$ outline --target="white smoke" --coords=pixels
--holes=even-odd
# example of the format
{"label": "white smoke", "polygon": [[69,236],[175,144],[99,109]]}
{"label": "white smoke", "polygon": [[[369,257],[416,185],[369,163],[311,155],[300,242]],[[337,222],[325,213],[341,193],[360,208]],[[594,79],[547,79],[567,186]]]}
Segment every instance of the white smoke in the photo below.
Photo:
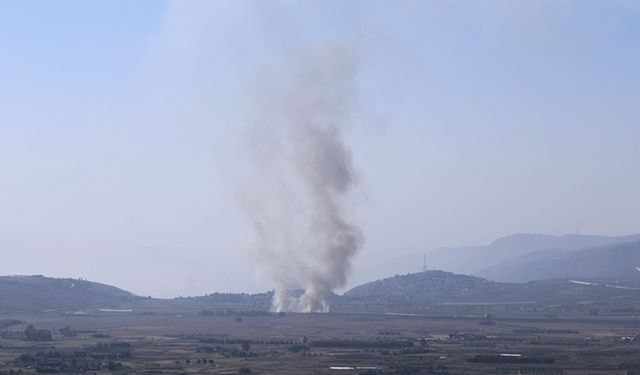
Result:
{"label": "white smoke", "polygon": [[[275,311],[328,312],[335,288],[344,287],[351,270],[352,258],[362,246],[364,238],[360,229],[347,214],[346,201],[351,190],[357,183],[350,150],[345,145],[342,138],[342,129],[351,122],[354,112],[357,108],[358,88],[355,77],[359,66],[356,54],[345,45],[333,42],[315,46],[294,59],[291,74],[279,75],[268,69],[262,72],[260,82],[253,91],[253,101],[259,117],[250,127],[247,134],[253,172],[242,196],[254,229],[252,251],[262,274],[276,283]],[[299,298],[290,297],[289,291],[299,289],[306,291]]]}

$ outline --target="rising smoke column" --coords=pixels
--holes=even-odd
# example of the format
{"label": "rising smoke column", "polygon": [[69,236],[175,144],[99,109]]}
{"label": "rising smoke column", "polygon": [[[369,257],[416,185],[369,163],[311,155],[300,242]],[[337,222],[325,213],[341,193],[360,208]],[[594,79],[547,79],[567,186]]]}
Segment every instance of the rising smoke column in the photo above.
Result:
{"label": "rising smoke column", "polygon": [[[254,227],[252,250],[262,275],[277,283],[274,310],[307,312],[328,311],[335,289],[344,287],[351,270],[352,258],[362,246],[364,238],[360,228],[349,218],[346,202],[350,192],[358,184],[351,153],[342,138],[342,129],[350,123],[357,105],[358,89],[355,78],[358,68],[358,61],[352,50],[338,43],[325,43],[316,46],[295,59],[291,74],[279,75],[268,69],[262,72],[262,78],[253,93],[253,101],[258,113],[256,121],[249,127],[248,140],[253,172],[243,194],[245,206]],[[288,290],[304,289],[305,293],[299,298],[290,298]]]}

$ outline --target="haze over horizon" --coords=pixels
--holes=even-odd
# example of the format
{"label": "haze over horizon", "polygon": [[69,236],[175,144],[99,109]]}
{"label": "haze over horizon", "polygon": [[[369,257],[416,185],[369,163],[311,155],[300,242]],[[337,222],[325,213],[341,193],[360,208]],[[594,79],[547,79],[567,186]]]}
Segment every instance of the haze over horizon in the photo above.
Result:
{"label": "haze over horizon", "polygon": [[5,3],[0,13],[0,203],[0,275],[24,274],[87,279],[120,287],[141,296],[171,297],[223,292],[260,292],[274,288],[273,282],[258,278],[249,248],[251,225],[243,215],[238,195],[252,168],[241,146],[248,127],[264,110],[254,105],[254,90],[269,88],[291,74],[304,50],[315,44],[335,41],[350,47],[359,67],[355,76],[358,96],[349,123],[342,127],[342,139],[350,150],[358,179],[345,204],[366,239],[353,264],[364,268],[401,254],[444,247],[483,245],[516,233],[626,235],[640,232],[640,175],[634,166],[640,158],[640,69],[640,3],[623,1],[601,2],[564,1],[509,2],[415,1],[231,2],[23,1]]}

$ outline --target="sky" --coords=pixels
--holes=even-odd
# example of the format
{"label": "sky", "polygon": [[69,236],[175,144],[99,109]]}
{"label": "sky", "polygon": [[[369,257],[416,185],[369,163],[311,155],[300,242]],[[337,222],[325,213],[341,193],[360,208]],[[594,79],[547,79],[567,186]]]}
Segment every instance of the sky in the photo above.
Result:
{"label": "sky", "polygon": [[274,285],[256,272],[257,262],[248,248],[251,226],[239,192],[251,180],[246,141],[247,129],[259,122],[265,108],[256,105],[256,94],[267,99],[302,63],[304,53],[323,43],[339,43],[356,56],[356,105],[348,124],[341,129],[344,143],[350,150],[359,181],[347,198],[349,215],[362,230],[365,245],[354,258],[354,267],[368,267],[398,255],[441,248],[489,244],[497,238],[517,233],[623,235],[640,233],[640,146],[640,3],[632,1],[320,1],[27,1],[1,3],[0,9],[0,274],[79,278],[114,285],[139,295],[168,298],[222,292],[264,292]]}

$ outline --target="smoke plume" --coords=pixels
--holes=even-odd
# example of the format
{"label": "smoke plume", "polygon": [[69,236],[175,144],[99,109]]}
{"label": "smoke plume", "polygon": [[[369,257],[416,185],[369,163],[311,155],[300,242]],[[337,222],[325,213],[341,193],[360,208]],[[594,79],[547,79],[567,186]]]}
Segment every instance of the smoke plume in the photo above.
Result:
{"label": "smoke plume", "polygon": [[[257,118],[248,131],[249,147],[253,171],[243,199],[253,225],[252,251],[262,275],[276,283],[275,311],[328,312],[335,288],[344,287],[351,270],[352,258],[362,246],[364,238],[360,229],[348,216],[347,197],[358,181],[353,165],[352,154],[342,139],[342,131],[351,121],[357,107],[358,89],[355,77],[359,64],[355,53],[345,46],[337,43],[325,43],[300,54],[287,74],[278,74],[273,70],[265,69],[260,75],[259,83],[253,91],[253,102],[258,112]],[[301,296],[295,298],[288,293],[295,290],[305,290]]]}

